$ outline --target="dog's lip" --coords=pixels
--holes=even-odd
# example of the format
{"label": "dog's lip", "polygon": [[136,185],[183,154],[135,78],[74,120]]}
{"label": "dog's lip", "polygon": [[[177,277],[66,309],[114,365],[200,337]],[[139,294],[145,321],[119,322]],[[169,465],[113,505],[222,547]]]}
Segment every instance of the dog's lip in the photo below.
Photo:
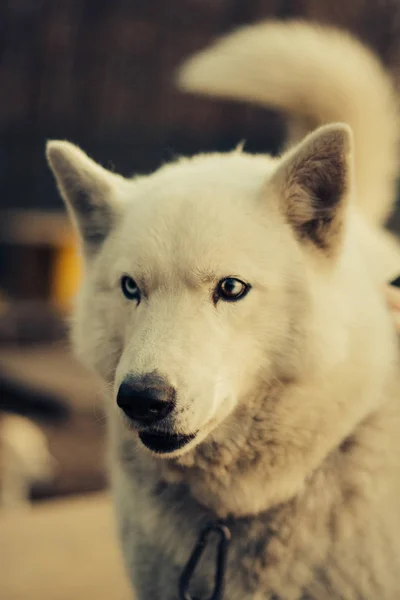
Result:
{"label": "dog's lip", "polygon": [[148,449],[157,454],[168,454],[180,449],[183,447],[195,438],[196,434],[190,434],[186,435],[182,434],[175,434],[162,432],[146,431],[139,432],[139,437],[141,441]]}

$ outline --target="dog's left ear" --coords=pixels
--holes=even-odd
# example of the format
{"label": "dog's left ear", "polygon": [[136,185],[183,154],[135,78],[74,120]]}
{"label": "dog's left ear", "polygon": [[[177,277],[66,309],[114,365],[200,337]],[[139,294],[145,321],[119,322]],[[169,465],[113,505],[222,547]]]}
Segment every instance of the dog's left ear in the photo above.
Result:
{"label": "dog's left ear", "polygon": [[352,141],[352,132],[346,124],[335,124],[321,127],[307,137],[297,146],[285,155],[269,183],[276,194],[281,210],[301,241],[310,243],[321,250],[331,253],[337,245],[341,236],[345,208],[350,192],[352,173],[351,159]]}

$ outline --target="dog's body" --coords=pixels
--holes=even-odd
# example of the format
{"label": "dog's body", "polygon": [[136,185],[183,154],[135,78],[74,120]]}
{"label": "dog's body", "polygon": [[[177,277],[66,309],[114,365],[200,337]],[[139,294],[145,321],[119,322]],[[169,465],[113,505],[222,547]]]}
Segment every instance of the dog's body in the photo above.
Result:
{"label": "dog's body", "polygon": [[[110,426],[112,476],[125,559],[138,600],[177,600],[179,576],[203,527],[212,520],[229,518],[232,537],[226,576],[225,600],[397,600],[400,596],[400,454],[397,339],[379,287],[398,271],[398,247],[379,228],[392,205],[397,121],[390,83],[372,55],[345,36],[346,65],[338,33],[306,26],[269,24],[245,30],[188,64],[181,79],[188,89],[267,102],[308,115],[307,121],[347,120],[355,132],[355,168],[350,129],[343,124],[322,127],[280,158],[247,155],[239,150],[227,155],[206,155],[168,165],[152,175],[128,181],[101,168],[68,142],[51,142],[47,154],[61,190],[81,233],[87,271],[77,307],[73,334],[77,350],[88,366],[99,372],[110,388],[107,400]],[[196,573],[190,593],[195,597],[210,597],[216,561],[208,554]],[[275,67],[274,98],[268,92],[268,69]],[[292,48],[300,40],[296,53],[304,57],[301,78]],[[323,73],[328,56],[335,73]],[[342,102],[331,102],[335,89]],[[319,86],[310,90],[310,76]],[[357,74],[362,89],[355,93]],[[153,407],[149,414],[143,400]]]}

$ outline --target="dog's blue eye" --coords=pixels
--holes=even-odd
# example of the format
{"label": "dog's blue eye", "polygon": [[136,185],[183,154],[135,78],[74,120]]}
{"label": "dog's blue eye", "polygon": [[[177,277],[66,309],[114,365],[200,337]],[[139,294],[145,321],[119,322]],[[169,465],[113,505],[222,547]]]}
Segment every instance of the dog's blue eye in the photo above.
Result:
{"label": "dog's blue eye", "polygon": [[140,301],[140,291],[135,281],[129,276],[123,276],[121,279],[121,288],[123,293],[127,299],[132,300],[136,300],[138,304]]}
{"label": "dog's blue eye", "polygon": [[221,280],[218,284],[214,294],[215,300],[221,299],[225,301],[236,301],[242,298],[247,294],[251,287],[251,286],[238,279],[234,278],[226,278]]}

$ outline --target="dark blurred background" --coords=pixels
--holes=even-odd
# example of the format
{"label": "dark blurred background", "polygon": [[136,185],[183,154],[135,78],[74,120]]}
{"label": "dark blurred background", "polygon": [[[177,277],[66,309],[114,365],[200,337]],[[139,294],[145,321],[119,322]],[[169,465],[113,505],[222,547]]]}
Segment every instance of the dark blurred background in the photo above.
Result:
{"label": "dark blurred background", "polygon": [[342,25],[356,33],[378,52],[384,62],[397,75],[400,40],[400,8],[396,0],[264,0],[115,0],[3,0],[0,5],[0,193],[2,209],[62,209],[43,158],[44,141],[49,138],[70,139],[81,145],[99,161],[127,174],[150,171],[176,153],[193,153],[203,149],[230,149],[239,139],[246,138],[251,149],[276,150],[284,131],[274,114],[258,109],[184,96],[175,90],[172,81],[173,71],[186,55],[205,45],[214,37],[241,24],[272,16],[287,18],[297,16]]}
{"label": "dark blurred background", "polygon": [[[174,156],[209,150],[228,150],[244,139],[247,150],[277,153],[286,133],[284,119],[272,111],[231,102],[215,101],[181,94],[173,87],[174,70],[187,55],[209,43],[214,37],[239,25],[271,17],[284,19],[296,17],[337,25],[353,32],[378,53],[398,85],[400,78],[400,0],[183,0],[0,0],[0,564],[5,564],[8,577],[0,579],[0,596],[3,600],[84,598],[90,592],[99,598],[122,597],[126,590],[114,593],[122,576],[116,563],[111,522],[107,497],[83,495],[106,488],[104,461],[105,426],[97,384],[77,364],[69,352],[65,325],[80,272],[74,239],[44,157],[45,141],[50,138],[68,139],[78,144],[97,161],[126,175],[149,172]],[[78,578],[65,580],[65,556],[57,543],[61,539],[68,548],[69,570]],[[37,556],[24,584],[20,576],[21,563],[27,568],[33,554]],[[90,553],[93,576],[81,566]],[[71,500],[54,508],[54,497],[67,497]],[[392,229],[400,230],[400,220],[397,212],[391,222]]]}
{"label": "dark blurred background", "polygon": [[[239,25],[272,16],[282,18],[300,17],[342,26],[354,32],[374,49],[398,80],[399,75],[400,7],[398,0],[252,0],[56,0],[3,0],[0,4],[0,209],[8,212],[8,220],[3,213],[0,223],[0,241],[18,235],[24,242],[23,224],[27,225],[31,242],[46,236],[51,243],[61,235],[63,223],[53,211],[62,212],[62,206],[44,159],[44,143],[49,138],[69,139],[80,145],[99,162],[126,175],[150,171],[177,154],[189,154],[204,150],[229,150],[240,140],[245,139],[247,149],[274,152],[278,149],[284,135],[284,124],[277,114],[259,108],[183,95],[173,88],[174,69],[188,54],[205,45],[216,36]],[[3,268],[0,273],[0,286],[16,295],[34,296],[36,291],[27,286],[37,268],[31,252],[25,259],[33,271],[22,284],[11,272],[4,273],[8,259],[2,260]],[[17,216],[31,219],[9,224]],[[43,262],[35,256],[44,278]]]}

